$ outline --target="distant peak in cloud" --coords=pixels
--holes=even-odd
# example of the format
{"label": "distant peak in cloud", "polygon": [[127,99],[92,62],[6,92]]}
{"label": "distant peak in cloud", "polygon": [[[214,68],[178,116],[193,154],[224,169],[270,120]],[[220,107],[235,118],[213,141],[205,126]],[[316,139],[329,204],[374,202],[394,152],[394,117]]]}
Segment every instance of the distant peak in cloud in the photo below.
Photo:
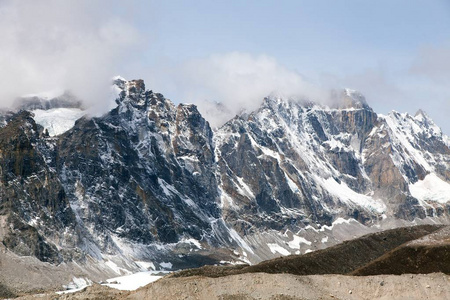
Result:
{"label": "distant peak in cloud", "polygon": [[78,97],[88,106],[94,106],[101,111],[101,107],[109,107],[110,95],[110,77],[116,73],[116,68],[129,58],[128,52],[135,50],[139,42],[139,33],[130,23],[116,13],[112,13],[108,9],[110,2],[105,0],[95,1],[77,1],[71,0],[65,1],[44,0],[40,1],[0,1],[0,36],[2,36],[2,47],[0,47],[0,81],[2,85],[0,92],[0,106],[10,106],[17,97],[28,94],[39,94],[44,91],[63,90],[69,90]]}

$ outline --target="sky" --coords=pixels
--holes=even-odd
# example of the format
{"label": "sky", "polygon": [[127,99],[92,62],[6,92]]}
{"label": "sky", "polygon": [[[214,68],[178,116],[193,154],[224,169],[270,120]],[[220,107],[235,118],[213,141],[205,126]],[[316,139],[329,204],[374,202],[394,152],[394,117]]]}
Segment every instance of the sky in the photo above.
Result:
{"label": "sky", "polygon": [[[70,89],[87,103],[101,111],[114,105],[109,92],[110,77],[120,75],[128,79],[144,78],[147,88],[160,92],[176,103],[196,103],[212,124],[217,125],[244,108],[250,110],[257,108],[263,97],[275,92],[288,97],[304,97],[319,101],[326,96],[329,89],[349,88],[359,90],[376,112],[386,114],[392,110],[413,114],[420,108],[426,111],[446,134],[450,134],[450,17],[450,0],[350,0],[206,1],[165,1],[47,0],[0,0],[0,80],[3,84],[0,93],[1,104],[8,105],[19,95],[44,92],[54,89]],[[221,102],[228,109],[228,113],[214,113],[214,102]]]}

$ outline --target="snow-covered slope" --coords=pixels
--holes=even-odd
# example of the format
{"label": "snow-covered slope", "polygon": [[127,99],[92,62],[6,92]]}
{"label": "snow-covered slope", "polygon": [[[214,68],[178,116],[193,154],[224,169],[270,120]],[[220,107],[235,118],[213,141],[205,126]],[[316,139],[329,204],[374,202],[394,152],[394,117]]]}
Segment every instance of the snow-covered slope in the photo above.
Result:
{"label": "snow-covered slope", "polygon": [[450,203],[450,184],[438,177],[435,173],[427,174],[423,180],[418,180],[415,184],[410,184],[409,188],[412,195],[426,205],[427,202],[438,202],[442,204]]}
{"label": "snow-covered slope", "polygon": [[50,136],[60,135],[61,134],[72,128],[76,120],[82,117],[86,112],[80,100],[68,91],[59,90],[50,92],[23,96],[17,100],[14,106],[15,111],[25,110],[33,113],[35,122],[47,130]]}
{"label": "snow-covered slope", "polygon": [[44,127],[48,132],[50,136],[60,135],[73,127],[75,123],[75,121],[82,117],[86,112],[78,108],[53,108],[55,109],[44,110],[40,109],[32,110],[36,123]]}

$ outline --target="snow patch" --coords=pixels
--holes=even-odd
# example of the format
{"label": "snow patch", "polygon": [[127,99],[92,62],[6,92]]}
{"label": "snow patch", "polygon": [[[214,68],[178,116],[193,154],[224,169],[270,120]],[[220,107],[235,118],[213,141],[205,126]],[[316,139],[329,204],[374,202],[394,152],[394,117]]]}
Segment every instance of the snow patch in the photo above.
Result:
{"label": "snow patch", "polygon": [[238,176],[236,176],[236,178],[238,181],[241,188],[242,186],[243,190],[238,187],[238,189],[241,194],[250,198],[255,198],[255,196],[252,191],[250,187],[246,184],[242,178]]}
{"label": "snow patch", "polygon": [[267,245],[272,253],[274,254],[278,253],[284,256],[290,255],[291,253],[289,251],[275,243],[268,243]]}
{"label": "snow patch", "polygon": [[293,193],[300,193],[300,191],[298,187],[292,179],[285,173],[285,178],[287,182],[289,187]]}
{"label": "snow patch", "polygon": [[253,254],[254,254],[253,250],[250,247],[240,236],[234,229],[229,229],[229,231],[230,237],[238,243],[240,247],[248,251]]}
{"label": "snow patch", "polygon": [[422,201],[431,201],[440,203],[444,204],[450,201],[450,184],[440,179],[436,174],[432,173],[426,176],[423,180],[420,180],[413,184],[408,185],[412,196]]}
{"label": "snow patch", "polygon": [[83,278],[73,277],[72,282],[71,281],[68,285],[62,286],[67,290],[56,292],[56,293],[61,295],[62,294],[72,293],[80,291],[89,286],[92,284],[92,281],[86,278]]}
{"label": "snow patch", "polygon": [[148,284],[154,282],[159,279],[163,277],[161,272],[147,271],[149,272],[139,272],[131,275],[118,277],[109,279],[108,278],[106,286],[120,290],[125,290],[130,291],[135,290]]}
{"label": "snow patch", "polygon": [[34,118],[35,122],[40,125],[47,129],[50,136],[59,135],[71,129],[74,125],[76,120],[82,117],[86,112],[82,110],[77,108],[54,108],[56,109],[42,110],[33,110]]}
{"label": "snow patch", "polygon": [[167,269],[172,269],[173,265],[172,263],[168,262],[161,262],[160,265],[162,268]]}
{"label": "snow patch", "polygon": [[338,218],[333,222],[331,226],[329,226],[325,225],[320,228],[320,231],[330,230],[331,231],[336,225],[345,224],[351,224],[349,223],[354,222],[359,223],[359,222],[352,218],[350,219]]}
{"label": "snow patch", "polygon": [[109,260],[105,262],[105,265],[109,267],[111,269],[116,273],[120,275],[125,274],[131,274],[131,272],[125,269],[118,266],[117,264],[110,260]]}
{"label": "snow patch", "polygon": [[189,239],[184,239],[180,242],[185,243],[186,243],[194,245],[195,247],[199,249],[203,249],[199,241],[195,239],[191,238]]}
{"label": "snow patch", "polygon": [[346,183],[342,181],[339,183],[332,177],[325,179],[315,176],[317,181],[331,194],[336,196],[340,200],[346,203],[352,202],[352,203],[378,213],[383,213],[386,209],[385,204],[380,200],[376,200],[369,196],[357,193],[349,187],[348,187]]}
{"label": "snow patch", "polygon": [[294,235],[293,238],[293,240],[288,243],[288,246],[292,249],[300,249],[300,244],[302,243],[307,245],[311,245],[312,243],[304,238],[299,236]]}

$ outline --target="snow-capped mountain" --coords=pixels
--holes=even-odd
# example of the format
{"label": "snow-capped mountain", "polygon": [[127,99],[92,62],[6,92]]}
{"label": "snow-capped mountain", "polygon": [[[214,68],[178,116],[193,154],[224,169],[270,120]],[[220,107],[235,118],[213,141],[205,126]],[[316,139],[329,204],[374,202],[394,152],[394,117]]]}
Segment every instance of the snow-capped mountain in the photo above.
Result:
{"label": "snow-capped mountain", "polygon": [[[0,239],[7,248],[19,255],[31,255],[48,262],[76,261],[81,263],[94,260],[115,269],[139,269],[143,261],[152,263],[153,268],[177,268],[236,260],[255,262],[276,256],[312,251],[351,237],[382,228],[428,221],[448,222],[450,211],[450,141],[425,113],[421,111],[415,116],[393,112],[386,116],[376,114],[358,92],[348,89],[342,92],[330,106],[271,97],[266,98],[256,111],[238,116],[213,131],[194,105],[174,104],[160,94],[147,90],[142,80],[127,81],[117,76],[114,83],[118,92],[117,107],[101,117],[81,117],[82,107],[52,107],[39,100],[40,106],[33,105],[19,112],[4,114],[5,123],[0,129]],[[58,117],[67,116],[63,109],[70,109],[69,116],[74,122],[60,122]],[[49,124],[66,124],[51,131]]]}
{"label": "snow-capped mountain", "polygon": [[286,224],[301,223],[300,228],[312,223],[324,224],[338,217],[353,218],[364,224],[370,224],[386,218],[397,218],[412,220],[417,217],[434,216],[447,210],[446,206],[450,198],[446,192],[434,197],[425,197],[423,186],[431,180],[440,186],[440,192],[449,191],[448,176],[450,165],[449,148],[440,129],[423,112],[415,117],[394,112],[387,116],[378,115],[366,104],[364,99],[347,90],[343,96],[342,106],[332,108],[274,98],[266,98],[260,109],[244,117],[237,117],[220,128],[216,134],[216,150],[221,180],[221,202],[225,216],[230,211],[231,218],[249,231],[255,224],[268,225],[267,219],[277,219],[275,223],[285,229]]}

